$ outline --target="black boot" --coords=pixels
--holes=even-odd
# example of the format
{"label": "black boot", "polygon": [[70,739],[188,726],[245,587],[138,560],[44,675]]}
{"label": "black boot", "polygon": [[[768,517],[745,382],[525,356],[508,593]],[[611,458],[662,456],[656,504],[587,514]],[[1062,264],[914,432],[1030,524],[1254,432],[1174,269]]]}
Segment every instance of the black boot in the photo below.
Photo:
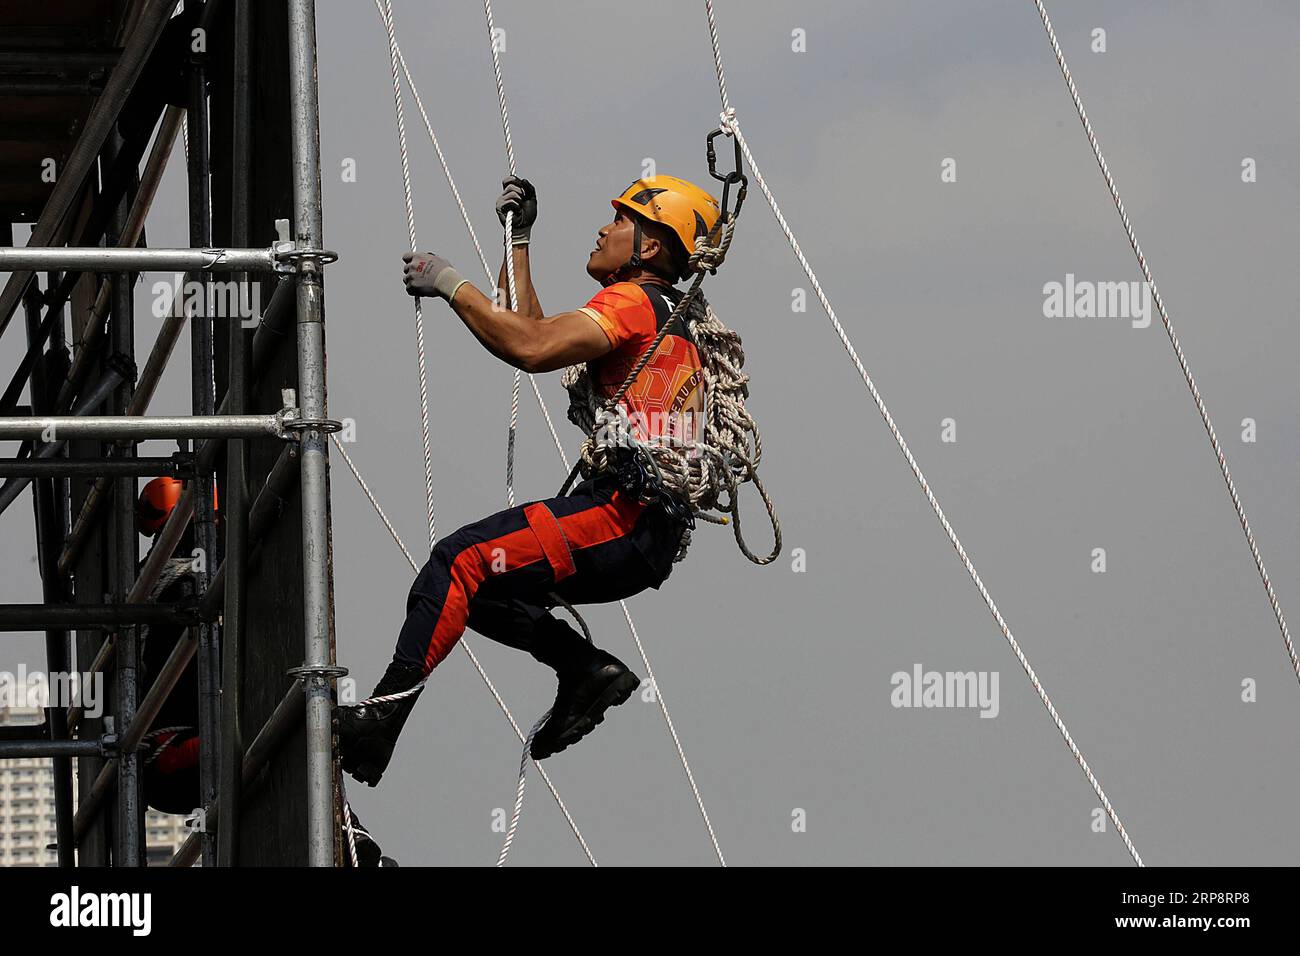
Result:
{"label": "black boot", "polygon": [[564,750],[584,737],[603,721],[606,709],[624,703],[640,684],[640,679],[614,656],[597,648],[562,622],[554,621],[558,627],[548,625],[546,632],[538,635],[533,655],[556,670],[559,682],[557,696],[548,720],[533,739],[529,754],[535,759],[542,759]]}
{"label": "black boot", "polygon": [[[390,760],[398,737],[422,690],[398,700],[386,702],[337,707],[340,756],[343,769],[359,781],[373,787],[378,783]],[[423,670],[418,666],[392,661],[370,698],[385,696],[414,688],[423,678]]]}
{"label": "black boot", "polygon": [[397,867],[398,863],[392,858],[383,854],[381,849],[367,829],[363,825],[353,810],[351,816],[357,861],[356,865],[361,868],[372,867]]}

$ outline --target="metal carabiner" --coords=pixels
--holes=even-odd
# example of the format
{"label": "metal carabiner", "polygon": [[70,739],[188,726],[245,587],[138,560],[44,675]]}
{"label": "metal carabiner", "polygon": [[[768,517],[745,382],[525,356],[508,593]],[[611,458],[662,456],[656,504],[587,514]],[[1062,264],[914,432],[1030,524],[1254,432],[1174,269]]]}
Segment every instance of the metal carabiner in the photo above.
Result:
{"label": "metal carabiner", "polygon": [[[731,211],[733,218],[738,215],[744,201],[747,190],[747,178],[743,172],[743,158],[739,142],[732,133],[720,126],[708,135],[706,143],[706,151],[710,176],[723,183],[723,189],[718,223],[722,223],[727,217],[730,186],[734,183],[740,183],[740,187],[737,191],[735,207]],[[717,159],[714,141],[717,137],[724,134],[732,137],[733,141],[735,161],[735,169],[725,175],[719,173],[717,169]]]}

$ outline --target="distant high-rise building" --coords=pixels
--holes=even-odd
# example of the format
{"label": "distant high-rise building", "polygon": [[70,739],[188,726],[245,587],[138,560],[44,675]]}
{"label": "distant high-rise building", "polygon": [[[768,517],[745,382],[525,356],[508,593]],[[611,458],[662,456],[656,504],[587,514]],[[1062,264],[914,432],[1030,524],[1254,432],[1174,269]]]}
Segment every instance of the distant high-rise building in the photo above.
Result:
{"label": "distant high-rise building", "polygon": [[[55,804],[52,760],[47,758],[0,759],[0,866],[57,866]],[[166,865],[176,850],[189,834],[182,816],[162,813],[149,809],[145,821],[148,866]],[[0,707],[0,726],[39,725],[44,718],[40,707]],[[74,802],[75,806],[76,779],[74,760]]]}

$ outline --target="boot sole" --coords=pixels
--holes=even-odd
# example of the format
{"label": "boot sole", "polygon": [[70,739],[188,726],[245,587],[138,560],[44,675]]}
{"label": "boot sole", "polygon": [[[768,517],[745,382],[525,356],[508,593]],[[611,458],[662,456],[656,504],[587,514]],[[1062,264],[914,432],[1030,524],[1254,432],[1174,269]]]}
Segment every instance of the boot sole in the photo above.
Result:
{"label": "boot sole", "polygon": [[561,752],[590,734],[604,719],[606,711],[611,707],[625,703],[640,685],[640,678],[629,671],[612,681],[581,717],[563,734],[557,739],[553,748],[547,753],[538,756],[534,759],[541,759]]}
{"label": "boot sole", "polygon": [[353,768],[343,767],[345,771],[356,780],[370,787],[375,787],[382,778],[383,770],[368,762],[364,762]]}

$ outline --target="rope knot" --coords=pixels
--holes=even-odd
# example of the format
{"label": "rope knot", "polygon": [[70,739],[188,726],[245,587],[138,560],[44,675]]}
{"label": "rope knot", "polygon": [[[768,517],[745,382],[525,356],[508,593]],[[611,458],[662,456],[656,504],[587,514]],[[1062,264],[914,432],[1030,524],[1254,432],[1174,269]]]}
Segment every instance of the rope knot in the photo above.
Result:
{"label": "rope knot", "polygon": [[720,119],[719,126],[728,137],[734,136],[735,130],[736,112],[734,107],[728,107],[719,114]]}
{"label": "rope knot", "polygon": [[734,233],[735,223],[734,217],[729,214],[723,226],[721,237],[717,245],[708,245],[708,236],[700,236],[695,238],[695,251],[689,256],[688,265],[690,270],[697,273],[714,272],[724,261]]}

